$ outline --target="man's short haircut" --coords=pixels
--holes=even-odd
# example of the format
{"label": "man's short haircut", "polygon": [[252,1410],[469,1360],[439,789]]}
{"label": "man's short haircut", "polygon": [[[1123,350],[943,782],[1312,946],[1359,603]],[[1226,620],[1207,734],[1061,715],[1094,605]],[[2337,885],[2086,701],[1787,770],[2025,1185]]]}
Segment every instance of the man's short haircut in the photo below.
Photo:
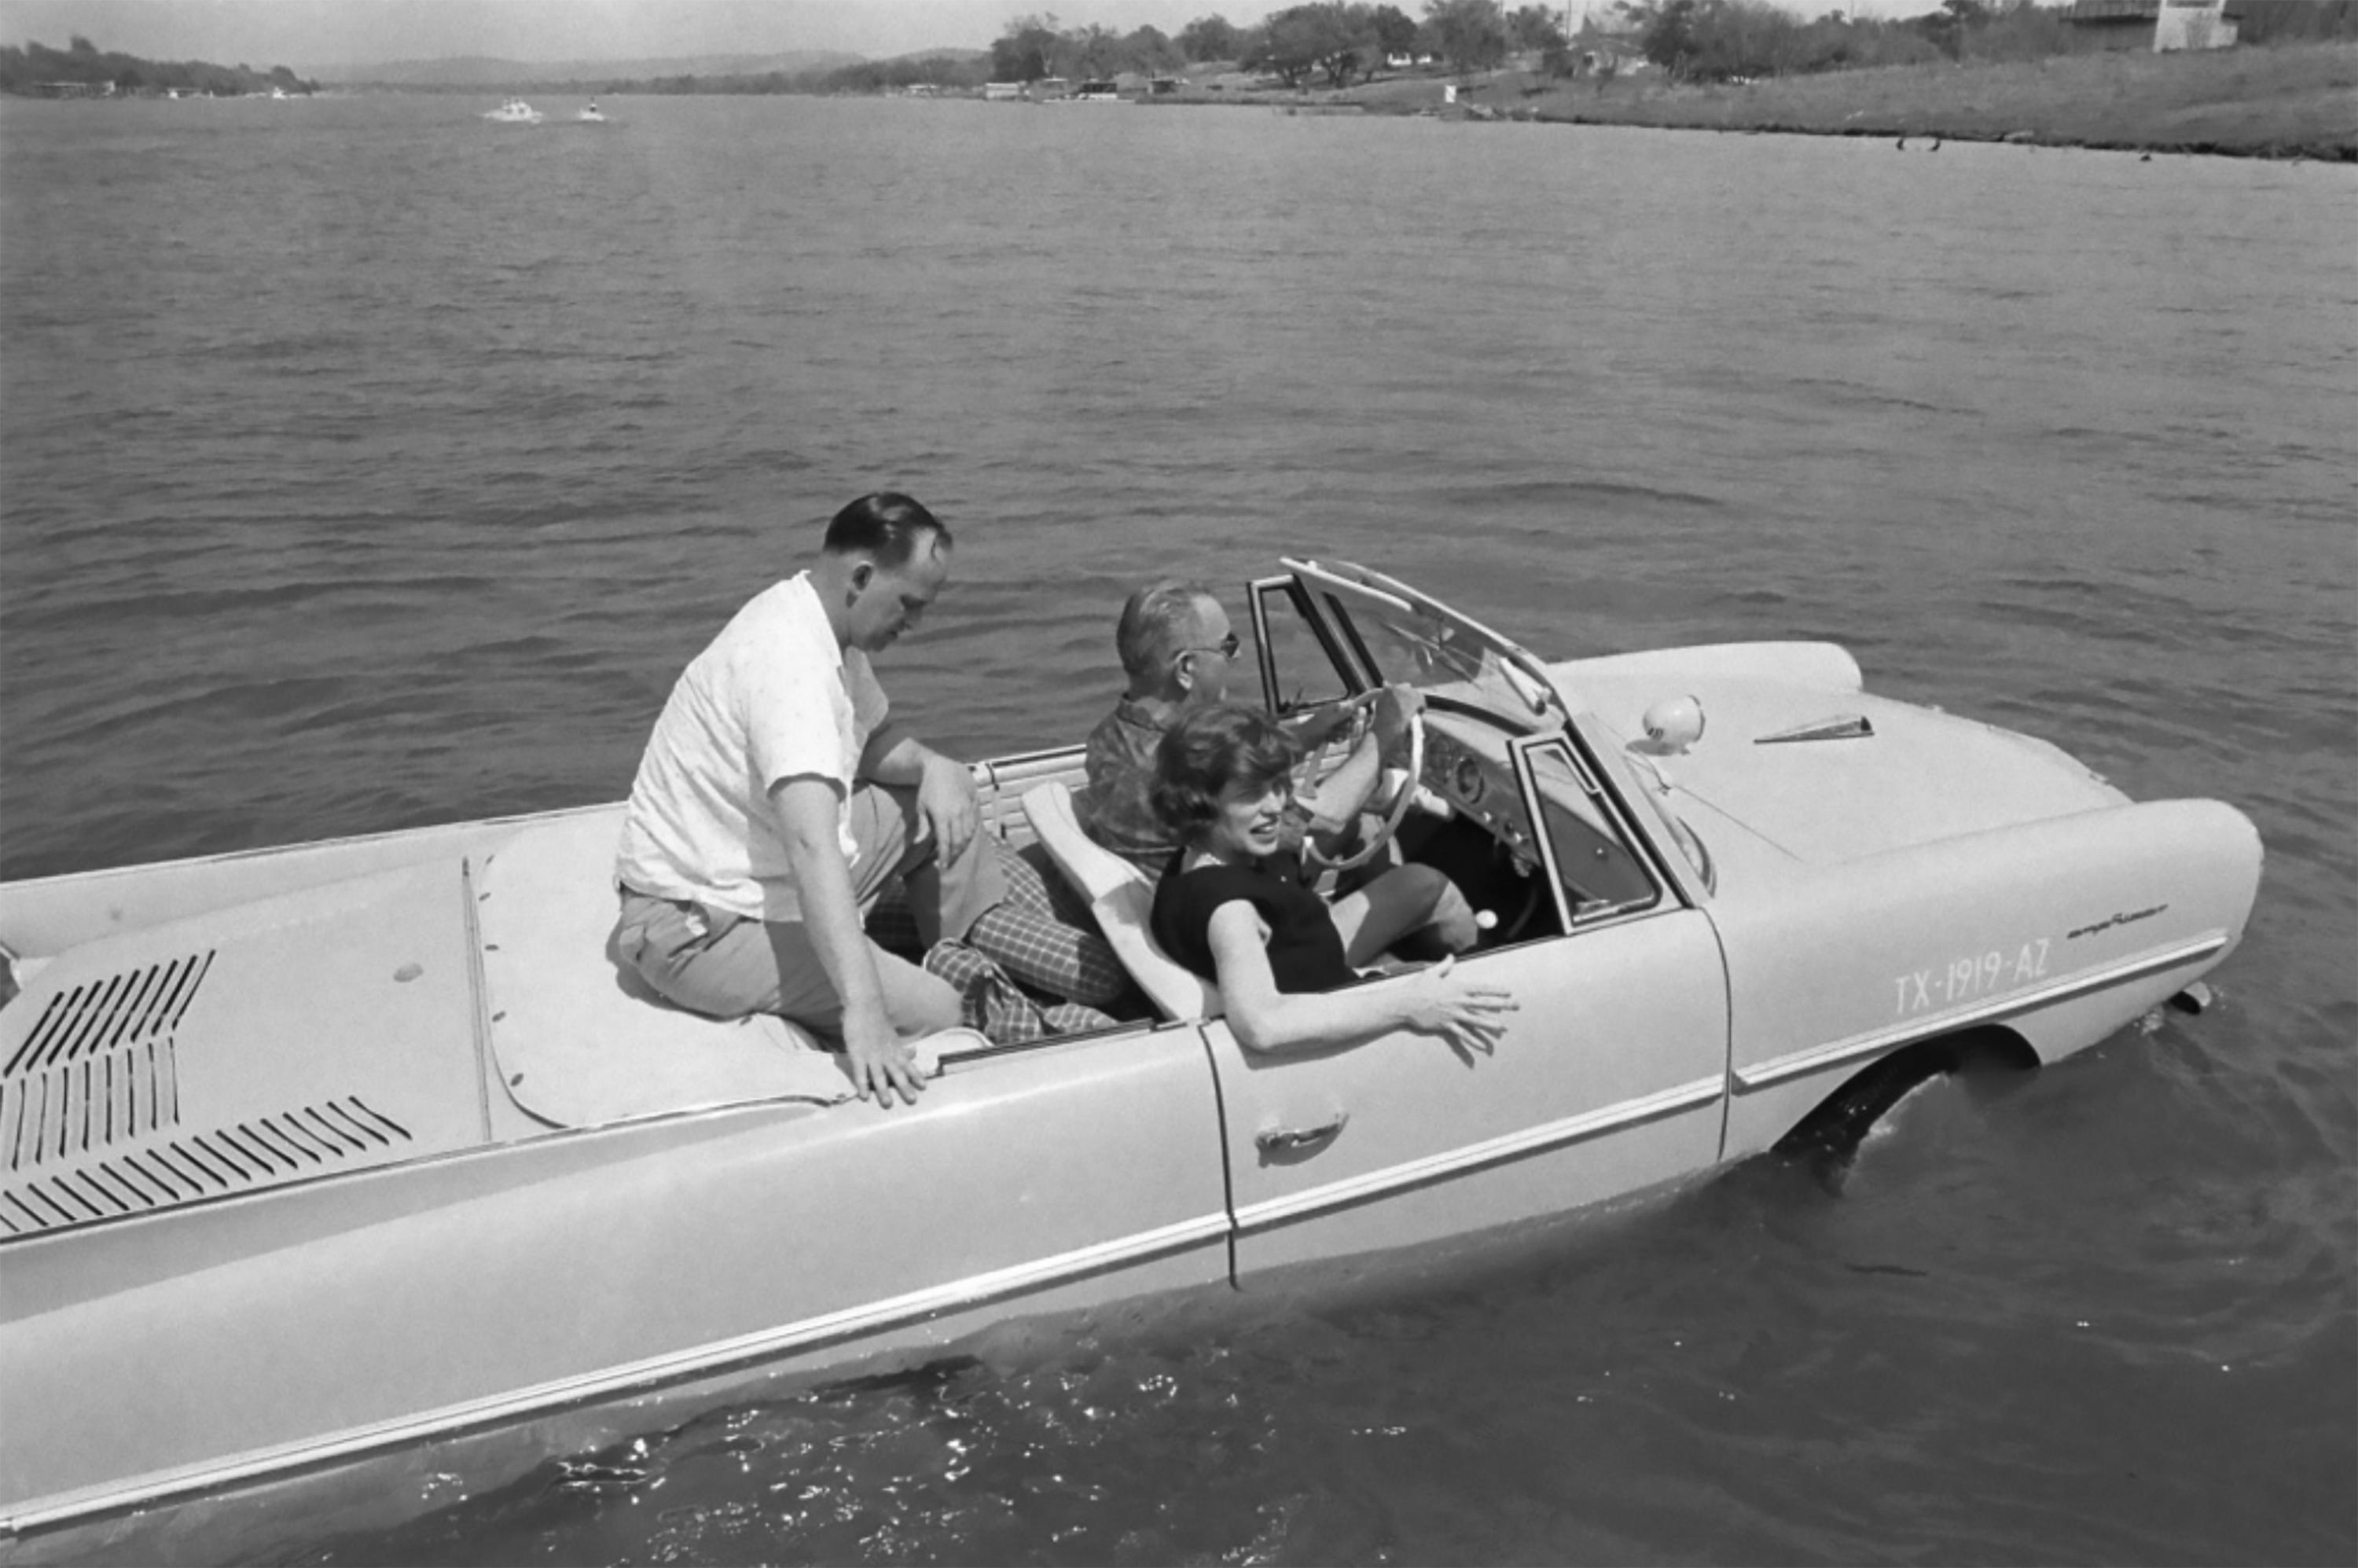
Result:
{"label": "man's short haircut", "polygon": [[1217,816],[1221,796],[1238,783],[1259,791],[1289,775],[1298,755],[1293,741],[1271,719],[1257,709],[1224,703],[1193,711],[1165,733],[1158,747],[1151,801],[1157,816],[1181,843],[1193,845]]}
{"label": "man's short haircut", "polygon": [[823,548],[828,554],[865,553],[884,568],[896,569],[907,564],[927,535],[935,536],[937,548],[947,548],[954,543],[948,531],[922,503],[898,492],[879,492],[861,496],[838,510],[827,525]]}
{"label": "man's short haircut", "polygon": [[1199,602],[1214,598],[1209,589],[1196,583],[1166,579],[1138,589],[1125,602],[1117,628],[1117,650],[1125,674],[1136,679],[1157,671],[1186,645],[1186,639],[1193,635]]}

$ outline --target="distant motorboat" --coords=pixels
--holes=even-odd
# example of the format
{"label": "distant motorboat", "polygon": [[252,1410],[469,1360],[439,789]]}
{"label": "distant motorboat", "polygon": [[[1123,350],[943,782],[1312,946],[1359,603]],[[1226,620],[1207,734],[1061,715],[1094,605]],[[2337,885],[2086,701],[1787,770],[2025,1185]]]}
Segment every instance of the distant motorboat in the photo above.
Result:
{"label": "distant motorboat", "polygon": [[610,123],[593,100],[587,107],[580,111],[578,117],[579,122],[589,124],[605,124]]}
{"label": "distant motorboat", "polygon": [[534,109],[525,100],[511,98],[497,110],[485,113],[482,117],[493,123],[535,124],[541,123],[545,117],[542,112]]}

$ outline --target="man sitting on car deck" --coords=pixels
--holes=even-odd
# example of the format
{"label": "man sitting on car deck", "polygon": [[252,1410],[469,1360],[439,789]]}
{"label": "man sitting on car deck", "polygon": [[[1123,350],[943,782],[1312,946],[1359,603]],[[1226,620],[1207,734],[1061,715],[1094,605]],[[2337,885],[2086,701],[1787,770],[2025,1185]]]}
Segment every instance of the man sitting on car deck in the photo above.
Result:
{"label": "man sitting on car deck", "polygon": [[831,519],[817,565],[755,595],[682,674],[655,725],[633,783],[615,871],[622,894],[616,950],[664,998],[717,1018],[772,1011],[842,1040],[852,1081],[861,1095],[914,1101],[920,1086],[907,1040],[962,1022],[961,993],[946,980],[878,946],[863,931],[863,916],[896,879],[905,888],[920,937],[928,947],[961,937],[987,955],[1005,946],[1067,946],[1076,934],[1011,898],[1003,846],[979,829],[978,797],[968,765],[927,748],[894,721],[869,659],[916,625],[949,578],[951,535],[925,508],[905,495],[882,492],[854,500]]}

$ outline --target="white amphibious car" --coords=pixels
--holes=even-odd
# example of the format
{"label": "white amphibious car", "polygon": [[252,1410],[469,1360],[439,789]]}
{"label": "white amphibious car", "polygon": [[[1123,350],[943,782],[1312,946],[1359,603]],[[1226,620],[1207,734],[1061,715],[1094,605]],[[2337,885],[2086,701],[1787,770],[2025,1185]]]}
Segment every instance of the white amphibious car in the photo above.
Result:
{"label": "white amphibious car", "polygon": [[1866,694],[1851,656],[1826,643],[1732,644],[1550,664],[1409,588],[1363,568],[1293,561],[1250,591],[1265,692],[1295,708],[1404,681],[1424,695],[1389,824],[1401,851],[1444,865],[1496,923],[1466,966],[1520,1001],[1495,1053],[1466,1055],[1421,1035],[1281,1060],[1240,1050],[1206,988],[1152,946],[1145,884],[1073,828],[1077,750],[978,765],[990,829],[1047,848],[1086,891],[1154,1011],[1099,1033],[1000,1049],[965,1033],[936,1037],[940,1074],[914,1108],[851,1100],[835,1059],[775,1019],[718,1023],[651,1000],[609,957],[616,806],[9,884],[0,930],[20,992],[0,1011],[0,1546],[38,1552],[55,1527],[246,1483],[326,1473],[426,1441],[526,1430],[560,1443],[595,1409],[936,1357],[993,1325],[1179,1292],[1249,1292],[1281,1269],[1468,1235],[1614,1197],[1768,1150],[1846,1091],[1939,1070],[1967,1040],[2045,1063],[2085,1048],[2194,985],[2237,944],[2255,895],[2262,848],[2244,816],[2216,802],[2135,803],[2047,742]]}

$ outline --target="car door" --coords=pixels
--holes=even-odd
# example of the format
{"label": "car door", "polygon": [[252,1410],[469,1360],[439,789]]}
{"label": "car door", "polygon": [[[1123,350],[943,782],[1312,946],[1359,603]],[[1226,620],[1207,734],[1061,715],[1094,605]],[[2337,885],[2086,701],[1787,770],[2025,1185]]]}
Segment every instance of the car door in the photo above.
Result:
{"label": "car door", "polygon": [[1565,734],[1524,737],[1510,747],[1532,850],[1554,905],[1552,935],[1459,958],[1459,972],[1506,987],[1520,1005],[1493,1052],[1459,1053],[1437,1038],[1400,1032],[1347,1049],[1275,1057],[1244,1050],[1223,1021],[1205,1026],[1218,1080],[1228,1155],[1238,1282],[1246,1287],[1272,1269],[1446,1237],[1594,1203],[1705,1168],[1716,1161],[1723,1129],[1728,1029],[1722,957],[1706,916],[1682,900],[1634,842],[1632,826]]}

